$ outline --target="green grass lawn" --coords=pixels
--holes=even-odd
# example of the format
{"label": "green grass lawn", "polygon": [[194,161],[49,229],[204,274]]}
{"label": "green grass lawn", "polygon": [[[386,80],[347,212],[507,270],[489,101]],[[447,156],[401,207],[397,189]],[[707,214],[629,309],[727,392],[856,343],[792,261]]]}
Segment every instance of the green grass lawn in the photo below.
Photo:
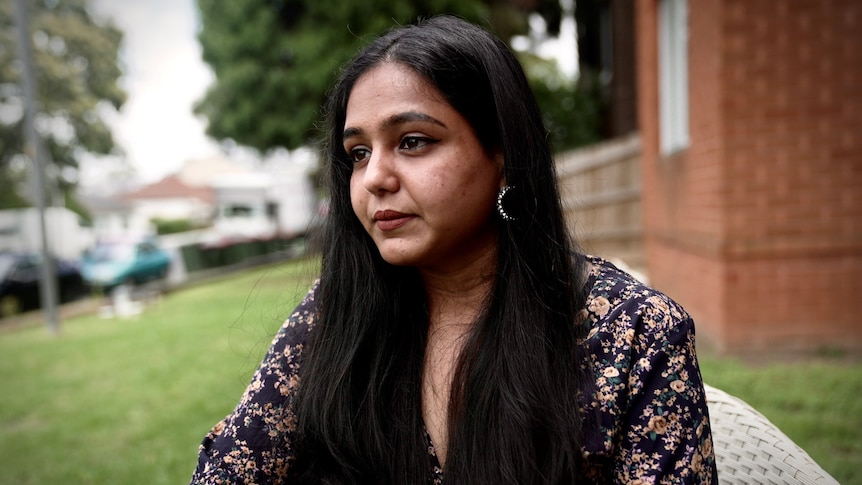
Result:
{"label": "green grass lawn", "polygon": [[[124,320],[87,316],[63,321],[60,335],[52,336],[40,325],[0,331],[0,484],[186,484],[196,463],[197,445],[209,428],[233,408],[279,326],[307,289],[316,271],[314,260],[259,268],[209,283],[175,291],[137,317]],[[736,361],[704,357],[701,364],[706,381],[749,402],[779,426],[844,485],[862,484],[860,431],[862,427],[862,364],[846,364],[837,360],[751,367]]]}
{"label": "green grass lawn", "polygon": [[234,407],[280,324],[304,294],[315,271],[313,264],[289,264],[258,269],[172,293],[137,317],[125,320],[89,316],[62,322],[61,335],[52,337],[42,326],[0,332],[0,484],[187,484],[196,461],[197,445],[209,428]]}

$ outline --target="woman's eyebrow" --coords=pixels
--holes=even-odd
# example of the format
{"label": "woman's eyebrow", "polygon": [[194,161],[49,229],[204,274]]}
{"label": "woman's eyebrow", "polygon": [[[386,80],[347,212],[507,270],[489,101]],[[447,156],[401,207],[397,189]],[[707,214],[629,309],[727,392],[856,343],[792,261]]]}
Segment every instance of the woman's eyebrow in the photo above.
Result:
{"label": "woman's eyebrow", "polygon": [[[429,115],[423,113],[410,111],[393,115],[386,119],[381,125],[381,129],[389,129],[395,126],[409,122],[418,121],[429,122],[445,128],[446,126],[443,122]],[[361,128],[349,127],[344,129],[342,139],[346,139],[363,134],[364,132]]]}
{"label": "woman's eyebrow", "polygon": [[390,128],[397,125],[413,121],[421,121],[433,123],[445,128],[445,124],[431,116],[423,113],[410,111],[403,113],[396,114],[388,118],[382,125],[383,128]]}

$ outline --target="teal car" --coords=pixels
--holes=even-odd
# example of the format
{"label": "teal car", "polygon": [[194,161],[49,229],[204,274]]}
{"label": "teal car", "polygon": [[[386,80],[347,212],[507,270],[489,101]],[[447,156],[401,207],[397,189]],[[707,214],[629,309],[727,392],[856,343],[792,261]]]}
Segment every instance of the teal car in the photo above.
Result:
{"label": "teal car", "polygon": [[140,239],[129,239],[102,241],[98,243],[92,248],[85,252],[81,263],[81,273],[85,281],[92,287],[108,292],[121,285],[137,285],[166,277],[171,264],[170,254],[161,247],[155,238],[148,237]]}

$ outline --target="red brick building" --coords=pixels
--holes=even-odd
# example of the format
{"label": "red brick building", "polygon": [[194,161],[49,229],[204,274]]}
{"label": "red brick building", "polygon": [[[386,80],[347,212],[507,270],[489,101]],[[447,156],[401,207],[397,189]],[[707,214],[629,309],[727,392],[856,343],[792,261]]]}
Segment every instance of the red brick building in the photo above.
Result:
{"label": "red brick building", "polygon": [[651,284],[677,299],[696,317],[700,341],[729,351],[780,348],[859,347],[862,342],[862,0],[793,0],[771,1],[729,0],[638,0],[634,1],[638,131],[641,135],[645,243]]}

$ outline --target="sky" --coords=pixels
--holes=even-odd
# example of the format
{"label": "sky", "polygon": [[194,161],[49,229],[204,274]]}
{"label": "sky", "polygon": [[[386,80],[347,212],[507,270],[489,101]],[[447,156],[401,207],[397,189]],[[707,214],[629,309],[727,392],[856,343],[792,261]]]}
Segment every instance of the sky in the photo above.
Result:
{"label": "sky", "polygon": [[[124,41],[121,47],[121,61],[124,65],[124,75],[121,79],[121,85],[129,95],[119,113],[107,113],[105,117],[112,127],[116,142],[125,150],[127,160],[135,169],[141,181],[152,182],[178,170],[186,160],[203,158],[219,154],[219,146],[205,136],[205,121],[192,114],[192,105],[205,94],[207,86],[213,82],[213,75],[201,58],[200,47],[196,39],[198,21],[193,0],[91,0],[96,15],[112,18],[116,26],[124,31]],[[93,162],[89,173],[85,169],[82,184],[98,183],[98,173],[104,164]]]}

